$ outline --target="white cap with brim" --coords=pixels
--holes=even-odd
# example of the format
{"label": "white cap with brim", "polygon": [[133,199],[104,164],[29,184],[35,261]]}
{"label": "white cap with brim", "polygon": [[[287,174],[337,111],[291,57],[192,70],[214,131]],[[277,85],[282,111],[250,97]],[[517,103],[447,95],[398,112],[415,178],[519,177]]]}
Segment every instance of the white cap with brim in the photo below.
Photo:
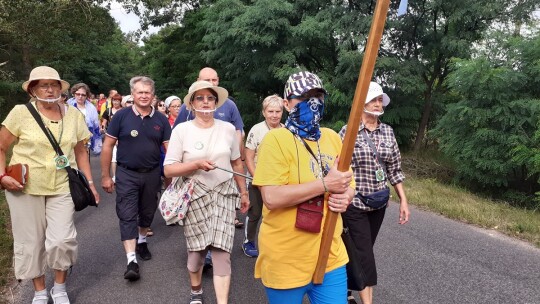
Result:
{"label": "white cap with brim", "polygon": [[22,84],[23,90],[29,93],[28,90],[28,86],[32,81],[41,80],[56,80],[60,82],[62,87],[61,92],[69,90],[70,85],[69,83],[61,79],[58,72],[54,69],[50,67],[46,66],[40,66],[33,69],[30,73],[29,79]]}
{"label": "white cap with brim", "polygon": [[165,99],[164,103],[167,108],[169,108],[170,105],[172,101],[177,100],[179,100],[181,103],[181,98],[177,96],[173,96],[175,95],[171,96],[170,96]]}
{"label": "white cap with brim", "polygon": [[127,96],[123,96],[121,103],[122,107],[126,107],[127,100],[128,101],[134,102],[133,101],[133,96],[131,95],[125,95]]}
{"label": "white cap with brim", "polygon": [[367,96],[365,102],[365,104],[369,103],[372,100],[377,97],[382,95],[383,97],[383,107],[385,107],[390,103],[390,99],[388,95],[384,93],[382,88],[378,83],[374,82],[370,82],[370,84]]}
{"label": "white cap with brim", "polygon": [[221,87],[215,86],[211,83],[207,81],[195,81],[190,87],[187,94],[183,99],[187,109],[191,111],[191,99],[194,93],[200,90],[204,89],[208,89],[212,90],[216,92],[218,96],[217,95],[218,100],[216,104],[216,109],[220,107],[225,102],[228,97],[228,91]]}

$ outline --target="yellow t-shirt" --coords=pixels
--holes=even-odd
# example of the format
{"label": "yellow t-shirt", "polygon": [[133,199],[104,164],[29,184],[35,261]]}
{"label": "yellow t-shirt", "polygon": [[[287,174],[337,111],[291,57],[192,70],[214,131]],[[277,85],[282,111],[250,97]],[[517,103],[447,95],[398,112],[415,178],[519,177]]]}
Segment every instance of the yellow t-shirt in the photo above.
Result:
{"label": "yellow t-shirt", "polygon": [[[25,105],[16,105],[10,112],[2,123],[17,139],[13,148],[13,153],[10,164],[22,163],[29,165],[28,180],[23,192],[34,195],[52,195],[69,193],[69,187],[66,169],[57,170],[54,159],[56,154],[45,134]],[[71,167],[77,168],[73,149],[77,142],[87,139],[91,136],[82,113],[73,107],[68,106],[62,121],[51,121],[42,115],[44,123],[51,131],[58,142],[62,132],[60,147],[69,160]]]}
{"label": "yellow t-shirt", "polygon": [[[261,278],[264,286],[277,289],[289,289],[306,285],[311,282],[315,270],[321,242],[322,232],[318,234],[306,232],[295,228],[296,206],[274,210],[268,210],[264,205],[263,210],[263,217],[258,237],[259,253],[255,268],[255,278]],[[254,176],[253,184],[259,186],[296,184],[314,181],[320,170],[318,165],[301,141],[293,137],[292,133],[287,128],[280,128],[269,131],[264,138],[259,148],[257,167]],[[322,133],[319,143],[324,166],[332,167],[342,148],[342,142],[338,134],[328,128],[321,128]],[[337,222],[327,265],[326,273],[346,264],[348,260],[347,252],[341,238],[343,228],[341,216]],[[306,141],[314,153],[318,153],[316,142]],[[325,202],[324,218],[328,210]],[[354,189],[354,179],[350,185]]]}

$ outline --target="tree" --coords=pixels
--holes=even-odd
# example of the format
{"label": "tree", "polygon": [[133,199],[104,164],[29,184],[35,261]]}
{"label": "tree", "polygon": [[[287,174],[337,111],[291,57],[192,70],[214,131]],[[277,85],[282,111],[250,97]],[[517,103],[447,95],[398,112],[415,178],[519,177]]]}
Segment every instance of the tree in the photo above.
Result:
{"label": "tree", "polygon": [[459,102],[449,105],[447,113],[439,120],[435,131],[443,152],[454,159],[459,177],[469,184],[475,184],[486,189],[496,190],[513,188],[529,193],[540,190],[538,183],[539,171],[534,153],[538,148],[538,128],[540,121],[540,35],[530,39],[499,34],[494,41],[499,41],[474,59],[468,60],[454,60],[453,70],[448,79],[451,91],[459,97]]}
{"label": "tree", "polygon": [[527,20],[531,15],[531,11],[526,10],[532,6],[538,6],[537,1],[474,1],[470,0],[448,1],[425,1],[409,1],[409,13],[401,20],[392,23],[393,30],[389,31],[390,35],[389,42],[391,46],[388,50],[389,56],[397,58],[397,63],[402,66],[393,66],[391,71],[397,73],[393,77],[389,74],[390,83],[394,83],[398,89],[404,92],[411,92],[413,97],[421,102],[421,118],[415,133],[414,150],[418,152],[426,138],[426,132],[430,123],[434,120],[432,116],[436,108],[443,109],[448,89],[446,80],[450,73],[450,66],[453,58],[469,59],[474,51],[473,45],[483,39],[486,31],[497,22],[504,24],[518,20]]}
{"label": "tree", "polygon": [[[8,61],[3,68],[10,74],[14,82],[21,82],[27,79],[31,69],[39,65],[48,65],[57,69],[62,77],[72,84],[79,82],[86,82],[93,92],[104,92],[113,87],[128,93],[128,79],[136,73],[135,58],[139,49],[134,43],[126,39],[115,22],[106,9],[87,1],[66,1],[62,0],[48,1],[30,0],[26,1],[0,0],[0,11],[6,14],[0,14],[0,41],[4,47],[0,55],[0,62]],[[15,92],[0,92],[0,95],[11,103],[5,107],[11,108],[13,104],[28,99],[20,89]]]}
{"label": "tree", "polygon": [[144,71],[156,81],[156,92],[159,97],[163,99],[173,94],[180,96],[187,91],[189,87],[198,77],[198,72],[205,64],[201,56],[201,39],[204,35],[204,31],[197,22],[201,19],[201,10],[195,10],[187,12],[183,20],[183,25],[179,26],[171,25],[164,28],[157,34],[151,36],[144,41],[145,43],[143,50],[144,55],[140,61]]}

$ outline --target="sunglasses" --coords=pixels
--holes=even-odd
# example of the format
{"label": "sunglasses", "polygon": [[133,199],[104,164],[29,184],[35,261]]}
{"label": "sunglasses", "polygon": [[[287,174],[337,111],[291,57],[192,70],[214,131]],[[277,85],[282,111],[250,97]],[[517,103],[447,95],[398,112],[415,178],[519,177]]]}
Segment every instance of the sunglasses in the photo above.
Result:
{"label": "sunglasses", "polygon": [[164,104],[158,104],[158,107],[164,107],[166,105]]}

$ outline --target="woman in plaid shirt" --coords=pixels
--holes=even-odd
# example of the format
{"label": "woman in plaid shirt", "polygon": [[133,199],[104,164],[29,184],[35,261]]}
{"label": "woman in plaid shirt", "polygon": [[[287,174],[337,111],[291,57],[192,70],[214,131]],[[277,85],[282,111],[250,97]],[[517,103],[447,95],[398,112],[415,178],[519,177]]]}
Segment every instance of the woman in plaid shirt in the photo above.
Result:
{"label": "woman in plaid shirt", "polygon": [[[356,194],[351,204],[342,216],[345,227],[348,227],[351,238],[355,244],[357,256],[365,274],[366,280],[364,289],[353,282],[349,282],[348,286],[350,290],[360,290],[359,294],[363,304],[371,304],[373,288],[377,283],[377,276],[375,260],[373,250],[373,246],[383,221],[387,204],[383,201],[378,205],[372,203],[365,198],[378,191],[384,192],[388,190],[387,180],[393,186],[400,200],[399,224],[407,224],[410,214],[407,199],[403,187],[404,176],[402,170],[400,152],[392,128],[388,125],[380,122],[379,118],[384,112],[384,108],[390,103],[390,98],[383,91],[381,85],[371,81],[363,112],[362,123],[358,132],[351,164],[354,172],[356,185]],[[343,140],[347,126],[344,126],[339,134]],[[349,304],[357,303],[349,291]]]}

